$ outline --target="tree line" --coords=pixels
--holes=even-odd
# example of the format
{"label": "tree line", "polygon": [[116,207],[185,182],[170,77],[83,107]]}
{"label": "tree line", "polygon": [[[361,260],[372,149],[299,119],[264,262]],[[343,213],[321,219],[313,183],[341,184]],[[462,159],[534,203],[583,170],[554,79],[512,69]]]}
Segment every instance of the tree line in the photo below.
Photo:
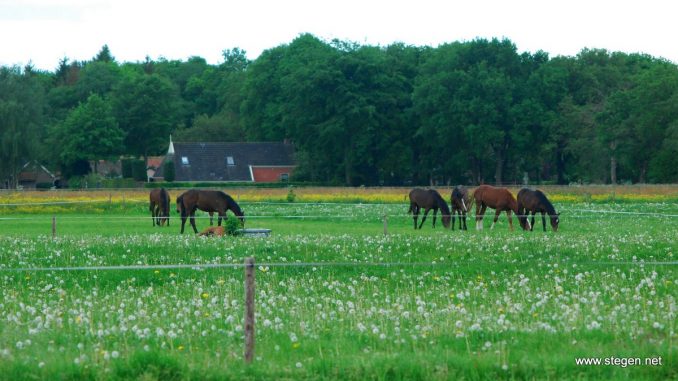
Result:
{"label": "tree line", "polygon": [[23,162],[33,158],[59,169],[65,177],[82,176],[91,170],[88,161],[126,156],[143,157],[165,153],[171,133],[176,141],[293,141],[299,165],[294,180],[339,185],[375,185],[517,183],[566,183],[677,182],[678,174],[678,67],[669,61],[645,55],[585,49],[573,57],[550,57],[544,52],[520,53],[510,39],[482,39],[444,44],[435,48],[406,45],[372,46],[337,40],[326,41],[305,33],[289,43],[266,50],[252,62],[240,48],[223,50],[223,62],[213,66],[200,57],[178,60],[163,59],[118,63],[106,45],[89,61],[60,60],[54,73],[29,67],[0,67],[0,177],[14,179]]}

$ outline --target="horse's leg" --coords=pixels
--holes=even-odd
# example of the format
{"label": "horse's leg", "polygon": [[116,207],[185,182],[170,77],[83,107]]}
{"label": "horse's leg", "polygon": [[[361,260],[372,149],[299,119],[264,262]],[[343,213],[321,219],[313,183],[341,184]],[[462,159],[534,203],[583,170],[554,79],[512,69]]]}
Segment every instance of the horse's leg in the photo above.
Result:
{"label": "horse's leg", "polygon": [[466,231],[467,229],[467,216],[465,211],[462,211],[460,217],[460,231],[462,228],[462,217],[463,219],[463,230]]}
{"label": "horse's leg", "polygon": [[546,225],[545,212],[543,211],[541,212],[543,227],[543,231],[546,232]]}
{"label": "horse's leg", "polygon": [[198,232],[195,222],[195,213],[196,209],[195,208],[191,211],[190,216],[190,223],[193,228],[195,234],[199,233]]}
{"label": "horse's leg", "polygon": [[213,212],[211,211],[209,212],[208,212],[210,220],[210,226],[213,226]]}
{"label": "horse's leg", "polygon": [[493,220],[493,222],[490,228],[491,230],[493,229],[495,225],[498,220],[499,216],[501,212],[501,209],[499,208],[497,208],[495,212],[495,216]]}
{"label": "horse's leg", "polygon": [[182,213],[181,216],[181,222],[182,220],[181,227],[181,234],[185,233],[184,232],[184,229],[187,217],[188,216],[184,213]]}
{"label": "horse's leg", "polygon": [[155,224],[155,207],[153,203],[152,202],[150,206],[150,210],[152,217],[152,225],[154,228]]}
{"label": "horse's leg", "polygon": [[506,211],[509,223],[510,229],[510,231],[513,231],[512,218],[512,212],[510,209]]}
{"label": "horse's leg", "polygon": [[518,218],[522,218],[524,222],[524,230],[531,231],[532,224],[531,224],[529,219],[530,215],[530,211],[526,209],[521,209],[520,211],[521,217]]}
{"label": "horse's leg", "polygon": [[[451,230],[454,230],[455,222],[456,210],[454,209],[453,208],[452,213]],[[460,230],[461,228],[461,216],[460,218]]]}
{"label": "horse's leg", "polygon": [[434,208],[433,211],[434,211],[433,218],[433,228],[435,228],[437,213],[438,209],[436,208]]}
{"label": "horse's leg", "polygon": [[222,221],[222,217],[223,218],[225,222],[226,216],[226,211],[218,211],[218,226],[221,226]]}
{"label": "horse's leg", "polygon": [[483,230],[483,225],[482,220],[487,207],[484,203],[477,203],[476,208],[476,230]]}
{"label": "horse's leg", "polygon": [[535,216],[536,212],[534,211],[530,212],[532,213],[531,220],[530,231],[533,231],[534,226],[535,222]]}
{"label": "horse's leg", "polygon": [[157,204],[155,209],[156,223],[159,226],[161,226],[161,209],[159,204]]}
{"label": "horse's leg", "polygon": [[417,205],[413,205],[412,208],[413,216],[414,228],[416,231],[417,227],[417,223],[418,217],[420,210],[418,206]]}
{"label": "horse's leg", "polygon": [[424,223],[428,213],[429,213],[430,209],[426,209],[423,216],[422,220],[419,226],[419,229],[421,229]]}

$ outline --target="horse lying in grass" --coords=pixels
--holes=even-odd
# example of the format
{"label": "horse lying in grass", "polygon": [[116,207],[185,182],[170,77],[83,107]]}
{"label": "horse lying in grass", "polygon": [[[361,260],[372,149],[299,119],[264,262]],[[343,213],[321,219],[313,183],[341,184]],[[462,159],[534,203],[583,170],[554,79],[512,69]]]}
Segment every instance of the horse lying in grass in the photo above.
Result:
{"label": "horse lying in grass", "polygon": [[223,226],[218,226],[214,227],[208,227],[198,234],[198,236],[224,236],[225,232],[225,230]]}

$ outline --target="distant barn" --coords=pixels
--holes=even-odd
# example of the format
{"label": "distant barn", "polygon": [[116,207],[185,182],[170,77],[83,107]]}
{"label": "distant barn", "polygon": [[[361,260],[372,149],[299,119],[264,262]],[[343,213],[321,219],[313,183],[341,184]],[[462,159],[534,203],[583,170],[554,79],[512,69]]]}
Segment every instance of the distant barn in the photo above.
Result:
{"label": "distant barn", "polygon": [[[17,184],[20,189],[34,189],[39,188],[48,189],[56,185],[58,177],[42,165],[36,161],[32,160],[24,164],[17,176]],[[8,179],[3,185],[4,188],[10,188],[10,182]]]}
{"label": "distant barn", "polygon": [[[175,181],[180,182],[272,182],[287,181],[296,167],[293,147],[290,143],[280,142],[171,142],[165,162],[172,160],[175,170]],[[159,180],[164,178],[164,165],[161,165],[153,178]]]}

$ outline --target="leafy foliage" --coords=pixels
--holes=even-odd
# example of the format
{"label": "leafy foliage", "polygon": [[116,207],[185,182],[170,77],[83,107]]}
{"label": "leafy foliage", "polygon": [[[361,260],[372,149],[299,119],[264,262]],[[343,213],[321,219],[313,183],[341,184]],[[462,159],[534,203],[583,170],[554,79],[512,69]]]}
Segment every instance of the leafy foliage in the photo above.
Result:
{"label": "leafy foliage", "polygon": [[[340,40],[326,41],[304,33],[289,43],[266,50],[252,62],[240,48],[223,49],[223,62],[214,66],[197,56],[184,61],[163,59],[119,64],[106,44],[91,61],[71,61],[65,56],[53,73],[17,68],[0,68],[0,178],[13,179],[23,163],[35,158],[53,168],[62,167],[66,176],[87,174],[90,160],[123,155],[138,157],[164,153],[171,133],[179,141],[291,141],[295,146],[298,166],[294,174],[295,181],[342,185],[388,185],[476,183],[568,182],[677,182],[676,159],[678,155],[678,71],[675,64],[642,54],[627,54],[587,48],[574,57],[550,57],[542,51],[520,54],[510,39],[483,39],[449,43],[433,48],[396,44],[384,47],[364,45]],[[86,130],[89,124],[99,133],[111,126],[111,131],[99,136]],[[123,144],[118,145],[118,129],[123,132]],[[90,124],[100,117],[103,126]]]}

